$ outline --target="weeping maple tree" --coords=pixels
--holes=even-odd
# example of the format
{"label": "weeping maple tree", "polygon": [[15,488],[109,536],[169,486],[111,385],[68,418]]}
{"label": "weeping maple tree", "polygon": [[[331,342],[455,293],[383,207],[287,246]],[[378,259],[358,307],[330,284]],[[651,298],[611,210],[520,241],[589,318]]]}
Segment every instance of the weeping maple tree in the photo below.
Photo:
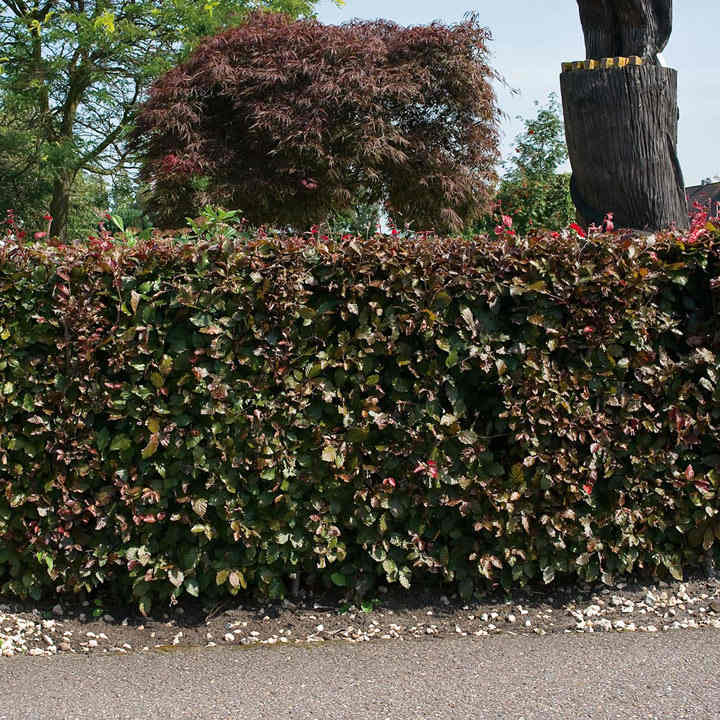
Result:
{"label": "weeping maple tree", "polygon": [[207,202],[239,210],[254,224],[273,224],[298,230],[351,207],[355,198],[384,203],[393,219],[419,229],[456,230],[488,208],[498,156],[498,110],[491,80],[497,76],[488,63],[489,31],[479,25],[475,14],[458,24],[402,27],[388,21],[355,21],[339,26],[326,26],[314,20],[294,21],[284,16],[255,12],[240,26],[204,41],[186,61],[157,80],[138,116],[134,141],[143,158],[142,178],[149,184],[148,205],[160,224],[177,225]]}

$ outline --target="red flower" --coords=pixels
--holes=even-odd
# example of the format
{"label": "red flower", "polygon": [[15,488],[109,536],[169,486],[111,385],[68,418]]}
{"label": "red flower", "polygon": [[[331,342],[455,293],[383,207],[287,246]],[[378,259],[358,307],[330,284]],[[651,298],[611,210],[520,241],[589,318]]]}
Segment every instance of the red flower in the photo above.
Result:
{"label": "red flower", "polygon": [[569,227],[571,229],[575,231],[580,237],[585,238],[586,234],[582,227],[580,226],[576,223],[571,223]]}
{"label": "red flower", "polygon": [[392,488],[396,487],[396,482],[394,478],[390,477],[383,479],[383,485],[387,487],[391,486]]}
{"label": "red flower", "polygon": [[53,218],[49,213],[45,213],[43,216],[43,219],[48,222],[52,222]]}
{"label": "red flower", "polygon": [[594,484],[588,483],[583,485],[583,489],[588,495],[592,494]]}
{"label": "red flower", "polygon": [[582,331],[584,335],[590,335],[595,332],[595,328],[591,326],[585,326]]}
{"label": "red flower", "polygon": [[39,231],[34,233],[33,237],[35,238],[33,239],[39,240],[44,238],[47,236],[47,232]]}

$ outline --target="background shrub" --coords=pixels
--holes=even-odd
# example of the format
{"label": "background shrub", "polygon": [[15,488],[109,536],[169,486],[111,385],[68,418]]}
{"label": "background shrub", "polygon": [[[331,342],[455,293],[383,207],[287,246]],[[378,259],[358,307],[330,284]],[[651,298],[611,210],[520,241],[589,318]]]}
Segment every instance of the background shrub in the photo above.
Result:
{"label": "background shrub", "polygon": [[174,245],[157,239],[128,249],[100,239],[83,248],[28,248],[6,243],[0,255],[0,592],[35,597],[100,589],[137,600],[145,612],[153,601],[171,602],[184,593],[209,597],[248,591],[279,598],[296,572],[311,587],[336,586],[364,594],[377,582],[450,582],[467,598],[475,588],[500,584],[506,588],[560,576],[608,582],[633,570],[678,577],[717,550],[720,471],[718,415],[717,231],[698,222],[686,238],[671,234],[641,240],[620,234],[582,238],[576,233],[466,240],[428,237],[355,239],[267,238]]}
{"label": "background shrub", "polygon": [[486,210],[498,152],[498,111],[490,81],[495,75],[487,63],[488,32],[473,17],[451,28],[440,24],[405,28],[386,21],[348,23],[341,26],[325,26],[313,20],[293,21],[285,16],[257,12],[238,27],[203,42],[187,61],[156,81],[139,116],[135,139],[145,159],[142,176],[152,188],[147,199],[159,222],[176,227],[207,203],[241,209],[252,224],[272,223],[305,231],[311,224],[334,213],[350,210],[360,197],[365,205],[388,202],[396,222],[411,221],[417,229],[457,230]]}
{"label": "background shrub", "polygon": [[502,220],[502,215],[513,217],[514,229],[522,235],[539,230],[559,230],[566,227],[575,217],[576,211],[570,195],[570,173],[557,172],[568,159],[568,155],[560,106],[555,95],[551,93],[546,106],[539,106],[536,117],[524,120],[525,130],[516,137],[515,154],[504,163],[506,171],[498,187],[494,200],[494,212],[476,226],[490,233]]}

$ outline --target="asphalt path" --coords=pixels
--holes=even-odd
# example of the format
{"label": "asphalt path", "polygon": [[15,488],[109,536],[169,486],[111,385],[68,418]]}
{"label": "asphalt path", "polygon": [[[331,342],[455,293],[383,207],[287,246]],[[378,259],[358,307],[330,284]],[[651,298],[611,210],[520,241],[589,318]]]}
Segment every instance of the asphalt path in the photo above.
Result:
{"label": "asphalt path", "polygon": [[456,719],[531,720],[559,719],[698,720],[720,719],[720,630],[679,631],[656,634],[626,633],[376,641],[353,645],[338,641],[315,646],[193,649],[104,656],[0,657],[0,720],[193,718],[197,720],[235,719],[400,720]]}

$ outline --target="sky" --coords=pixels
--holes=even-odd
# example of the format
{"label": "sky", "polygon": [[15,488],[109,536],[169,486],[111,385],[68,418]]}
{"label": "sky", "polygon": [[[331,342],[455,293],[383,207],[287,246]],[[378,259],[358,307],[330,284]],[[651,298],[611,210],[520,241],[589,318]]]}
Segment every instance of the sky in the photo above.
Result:
{"label": "sky", "polygon": [[[403,25],[424,25],[436,20],[450,24],[462,21],[467,12],[477,12],[480,23],[492,31],[493,40],[490,44],[491,64],[519,94],[515,95],[502,86],[497,86],[498,105],[507,116],[502,123],[502,153],[507,158],[512,152],[514,139],[524,128],[517,116],[530,119],[538,112],[534,100],[545,104],[551,91],[560,96],[559,75],[562,62],[586,58],[576,0],[476,0],[473,4],[466,0],[347,0],[340,9],[330,0],[320,0],[317,6],[319,20],[328,24],[339,24],[355,18],[369,20],[385,18]],[[678,102],[680,113],[678,151],[686,185],[696,185],[706,178],[720,177],[720,53],[717,49],[720,29],[720,3],[716,0],[674,0],[674,31],[663,55],[668,65],[678,71]]]}

